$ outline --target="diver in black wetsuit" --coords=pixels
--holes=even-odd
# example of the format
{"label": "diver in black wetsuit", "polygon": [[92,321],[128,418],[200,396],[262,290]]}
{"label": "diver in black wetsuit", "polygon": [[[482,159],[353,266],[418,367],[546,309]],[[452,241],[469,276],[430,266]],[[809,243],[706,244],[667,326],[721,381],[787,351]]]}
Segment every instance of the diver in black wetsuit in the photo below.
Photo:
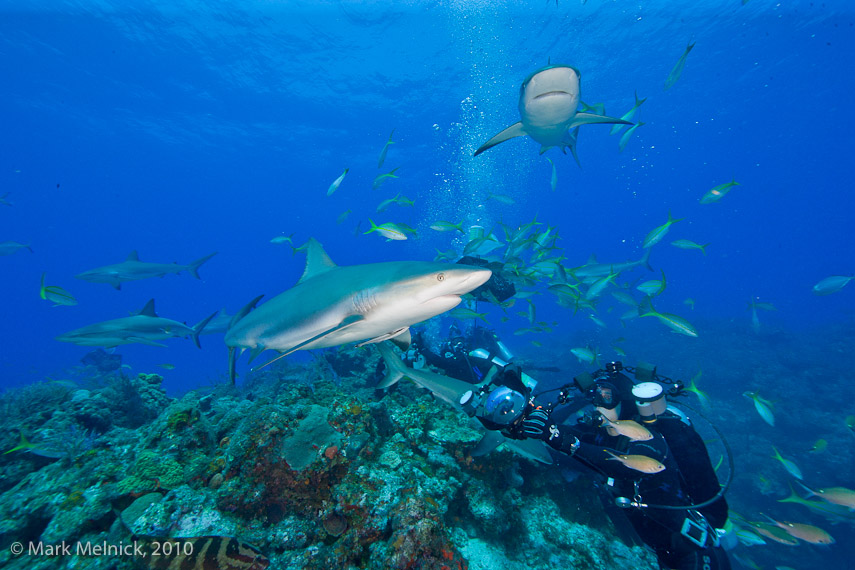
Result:
{"label": "diver in black wetsuit", "polygon": [[[729,570],[731,566],[724,549],[719,544],[719,529],[723,528],[727,519],[727,504],[703,442],[686,418],[667,406],[662,385],[652,382],[636,384],[620,372],[620,363],[609,363],[613,367],[596,378],[586,375],[576,379],[576,385],[589,395],[597,412],[596,418],[570,427],[555,420],[551,405],[542,405],[529,395],[506,395],[508,387],[502,386],[484,398],[493,420],[502,409],[507,418],[499,424],[479,418],[488,429],[501,429],[508,437],[541,439],[551,447],[574,458],[604,475],[615,499],[641,540],[654,550],[662,569],[685,570]],[[632,439],[619,433],[625,426],[613,422],[631,418],[653,437]],[[559,404],[567,403],[570,385],[561,389]]]}

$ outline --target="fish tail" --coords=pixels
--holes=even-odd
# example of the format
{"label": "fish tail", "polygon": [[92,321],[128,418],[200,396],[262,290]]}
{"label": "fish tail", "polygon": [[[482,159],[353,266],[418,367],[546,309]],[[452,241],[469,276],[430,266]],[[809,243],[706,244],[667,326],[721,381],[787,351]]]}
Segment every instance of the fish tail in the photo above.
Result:
{"label": "fish tail", "polygon": [[206,262],[218,252],[215,252],[204,257],[190,263],[187,267],[187,271],[197,279],[201,279],[201,278],[198,272],[199,267]]}
{"label": "fish tail", "polygon": [[199,336],[205,327],[205,326],[219,313],[215,312],[195,325],[192,329],[193,331],[191,336],[196,346],[201,349],[201,345],[200,343]]}
{"label": "fish tail", "polygon": [[45,279],[46,273],[43,273],[41,277],[40,292],[39,291],[40,297],[41,299],[46,300],[45,283]]}
{"label": "fish tail", "polygon": [[655,271],[652,267],[649,262],[650,252],[652,248],[645,248],[644,254],[640,260],[640,263],[644,265],[649,271]]}
{"label": "fish tail", "polygon": [[391,347],[385,342],[381,342],[376,344],[379,352],[384,361],[386,368],[385,377],[377,386],[377,388],[387,388],[397,383],[405,374],[406,368],[402,361],[397,357]]}

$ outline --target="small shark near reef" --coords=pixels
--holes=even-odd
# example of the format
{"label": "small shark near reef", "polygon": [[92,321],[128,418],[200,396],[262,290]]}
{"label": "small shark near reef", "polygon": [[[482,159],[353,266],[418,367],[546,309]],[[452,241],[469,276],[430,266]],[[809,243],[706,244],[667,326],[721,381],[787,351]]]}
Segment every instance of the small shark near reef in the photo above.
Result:
{"label": "small shark near reef", "polygon": [[181,265],[177,263],[167,264],[141,262],[135,249],[128,256],[124,262],[101,267],[86,271],[75,276],[79,279],[96,283],[107,283],[120,291],[122,282],[144,279],[154,277],[162,277],[170,273],[178,274],[182,271],[187,271],[200,280],[198,268],[216,254],[215,252],[186,265]]}
{"label": "small shark near reef", "polygon": [[158,341],[174,337],[191,337],[196,345],[200,349],[199,335],[206,325],[217,314],[214,313],[191,328],[183,323],[158,316],[155,312],[154,299],[150,299],[140,312],[134,315],[101,322],[77,329],[56,337],[60,342],[67,342],[83,346],[97,346],[109,348],[125,344],[139,343],[155,346],[166,346]]}
{"label": "small shark near reef", "polygon": [[[422,369],[412,369],[407,367],[388,344],[380,342],[376,346],[386,365],[385,378],[378,384],[377,388],[386,388],[396,383],[402,378],[409,378],[419,386],[428,390],[437,398],[449,404],[459,411],[463,411],[460,401],[462,396],[477,386],[466,382]],[[471,455],[476,456],[484,455],[495,449],[504,443],[513,451],[525,457],[542,463],[551,464],[552,459],[545,445],[539,440],[533,439],[515,440],[507,438],[498,431],[488,431],[476,447],[472,450]]]}
{"label": "small shark near reef", "polygon": [[586,124],[634,124],[626,120],[584,112],[577,112],[580,99],[580,72],[573,67],[558,65],[550,65],[531,74],[521,85],[519,101],[519,109],[521,120],[497,134],[475,151],[474,157],[496,145],[515,137],[527,135],[542,145],[541,154],[553,147],[558,147],[565,151],[569,147],[575,158],[576,128]]}
{"label": "small shark near reef", "polygon": [[477,288],[490,278],[491,271],[480,267],[432,262],[406,261],[340,266],[333,263],[319,242],[312,237],[306,245],[307,259],[305,271],[297,284],[251,312],[250,305],[236,314],[225,337],[225,342],[229,349],[230,376],[234,383],[236,350],[251,350],[250,361],[266,349],[280,351],[279,358],[299,350],[329,347],[354,342],[373,343],[388,339],[404,345],[410,344],[409,327],[453,308],[459,304],[463,295]]}

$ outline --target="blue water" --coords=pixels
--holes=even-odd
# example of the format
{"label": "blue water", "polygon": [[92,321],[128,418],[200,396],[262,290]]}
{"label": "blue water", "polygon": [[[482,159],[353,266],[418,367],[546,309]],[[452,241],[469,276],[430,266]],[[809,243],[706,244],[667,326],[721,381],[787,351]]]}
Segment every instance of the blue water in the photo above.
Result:
{"label": "blue water", "polygon": [[[438,219],[492,227],[498,220],[515,226],[536,219],[558,228],[567,268],[584,264],[591,254],[615,262],[638,259],[645,234],[672,216],[683,218],[651,253],[655,274],[637,270],[620,281],[667,276],[668,288],[655,302],[656,309],[686,316],[698,327],[699,340],[671,334],[657,357],[662,367],[690,376],[697,364],[745,367],[751,362],[723,363],[712,347],[751,337],[748,299],[773,303],[779,311],[760,313],[763,330],[787,334],[795,355],[804,347],[806,360],[827,359],[821,348],[851,333],[855,284],[825,298],[812,295],[811,286],[827,276],[854,272],[850,165],[855,81],[847,64],[855,53],[855,10],[846,2],[707,1],[698,3],[537,1],[495,2],[240,2],[29,2],[26,7],[0,6],[0,190],[14,206],[0,206],[0,239],[31,243],[33,250],[1,258],[0,378],[4,387],[64,376],[91,349],[54,341],[62,332],[138,310],[153,297],[160,315],[192,324],[223,307],[231,313],[262,292],[268,299],[297,282],[304,258],[269,240],[293,233],[296,244],[315,236],[338,264],[433,258],[437,249],[461,251],[465,241],[428,229]],[[516,101],[521,80],[549,62],[571,64],[582,72],[582,98],[618,117],[632,106],[634,90],[647,99],[635,119],[645,122],[622,153],[608,126],[582,126],[577,148],[583,168],[555,149],[546,154],[557,166],[558,188],[549,190],[550,166],[531,139],[512,139],[473,159],[472,152],[494,134],[519,119]],[[132,344],[118,350],[134,371],[162,371],[172,393],[223,379],[227,361],[221,335],[202,336],[203,351],[182,339],[169,340],[167,349]],[[599,346],[605,357],[613,336],[639,346],[667,329],[650,317],[619,325],[620,306],[600,314],[610,327],[608,333],[544,295],[537,298],[538,318],[557,323],[551,338]],[[186,274],[126,283],[121,290],[73,279],[84,270],[121,261],[134,249],[143,261],[187,263],[216,250],[218,254],[200,270],[201,282]],[[505,325],[491,308],[490,321],[517,350],[538,359],[535,347],[511,332],[528,324],[516,307]],[[407,223],[420,231],[417,239],[388,242],[366,231],[369,219]],[[41,273],[76,296],[79,306],[54,308],[37,296]],[[734,178],[741,184],[717,204],[698,204],[704,192]],[[663,82],[689,42],[696,42],[679,81],[665,92]],[[379,202],[400,192],[415,201],[415,207],[373,212]],[[668,245],[679,237],[710,244],[705,255]],[[736,381],[726,393],[748,414],[753,413]],[[399,177],[372,191],[373,177],[397,167]],[[395,140],[380,171],[376,159],[393,128]],[[347,167],[351,172],[330,198],[325,189]],[[491,192],[512,196],[514,206],[486,199]],[[855,411],[828,410],[830,424]],[[761,348],[774,351],[776,338],[767,336]],[[335,221],[348,208],[353,211],[342,225]],[[176,365],[168,372],[154,367],[162,362]],[[833,350],[852,353],[849,341]]]}

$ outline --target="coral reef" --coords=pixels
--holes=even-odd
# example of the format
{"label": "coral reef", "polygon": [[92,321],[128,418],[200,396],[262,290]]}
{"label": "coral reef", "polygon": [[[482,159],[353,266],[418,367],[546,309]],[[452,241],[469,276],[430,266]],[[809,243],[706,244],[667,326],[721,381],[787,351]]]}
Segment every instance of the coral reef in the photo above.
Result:
{"label": "coral reef", "polygon": [[[48,441],[49,430],[97,436],[97,443],[49,462],[23,450],[0,457],[5,492],[0,497],[0,564],[7,568],[134,568],[134,558],[70,558],[57,567],[57,559],[11,555],[7,545],[17,541],[78,541],[118,543],[122,540],[212,536],[235,537],[261,550],[274,568],[440,570],[527,568],[655,568],[649,555],[614,542],[606,521],[592,527],[567,517],[579,505],[567,503],[566,483],[553,473],[503,450],[477,459],[467,453],[481,435],[468,420],[413,385],[404,382],[379,400],[368,385],[377,361],[370,352],[338,350],[303,367],[286,365],[248,381],[243,396],[224,386],[212,394],[189,393],[177,400],[166,396],[156,375],[123,376],[87,389],[44,390],[18,397],[29,401],[36,419],[20,424],[35,444]],[[17,442],[8,436],[4,442],[10,449]]]}

